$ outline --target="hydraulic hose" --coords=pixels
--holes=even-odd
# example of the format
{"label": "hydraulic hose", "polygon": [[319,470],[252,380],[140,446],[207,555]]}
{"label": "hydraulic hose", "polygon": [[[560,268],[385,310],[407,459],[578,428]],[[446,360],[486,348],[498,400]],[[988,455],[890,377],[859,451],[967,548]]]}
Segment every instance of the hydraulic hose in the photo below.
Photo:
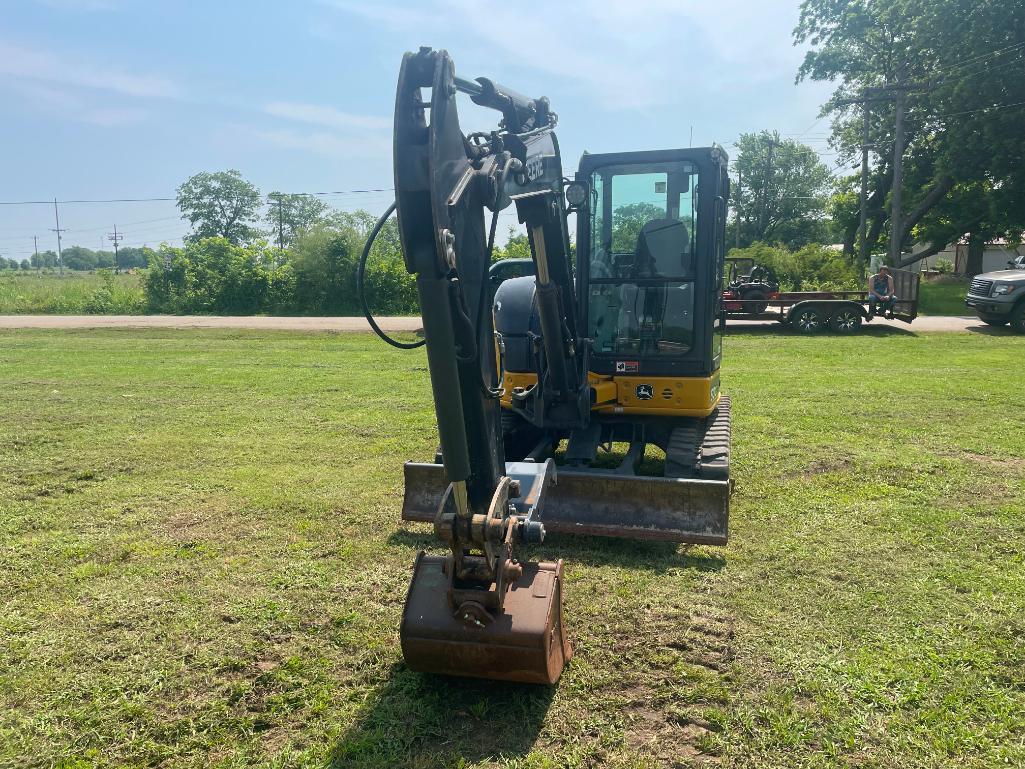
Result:
{"label": "hydraulic hose", "polygon": [[383,228],[388,219],[396,209],[396,204],[394,200],[377,221],[370,233],[359,260],[356,279],[358,296],[366,319],[373,330],[382,340],[394,347],[401,349],[413,349],[423,346],[426,342],[426,338],[415,342],[406,343],[393,339],[382,330],[373,317],[366,298],[364,284],[366,265],[372,245]]}

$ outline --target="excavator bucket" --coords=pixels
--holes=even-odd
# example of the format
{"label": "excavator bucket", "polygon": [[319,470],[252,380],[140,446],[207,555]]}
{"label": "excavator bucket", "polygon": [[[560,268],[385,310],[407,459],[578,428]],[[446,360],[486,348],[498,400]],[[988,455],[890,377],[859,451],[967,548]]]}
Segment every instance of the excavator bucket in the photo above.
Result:
{"label": "excavator bucket", "polygon": [[470,617],[457,615],[448,598],[449,581],[444,572],[445,558],[421,552],[416,561],[400,627],[401,648],[406,664],[415,671],[551,685],[556,682],[571,654],[562,619],[562,560],[555,563],[523,563],[522,575],[511,585],[505,596],[503,611],[496,615],[485,612]]}
{"label": "excavator bucket", "polygon": [[[550,482],[543,499],[538,501],[532,519],[542,522],[548,534],[576,534],[714,545],[727,544],[730,488],[730,481],[654,477],[559,469]],[[403,520],[429,522],[433,521],[447,484],[444,467],[438,464],[407,462],[404,467],[405,491],[402,514]],[[537,463],[509,462],[506,473],[527,489],[537,473]]]}

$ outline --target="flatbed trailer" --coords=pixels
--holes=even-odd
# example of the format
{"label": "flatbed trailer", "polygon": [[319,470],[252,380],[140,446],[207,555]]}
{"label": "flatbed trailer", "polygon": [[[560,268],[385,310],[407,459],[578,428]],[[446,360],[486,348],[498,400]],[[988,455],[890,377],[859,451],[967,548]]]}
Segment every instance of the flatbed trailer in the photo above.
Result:
{"label": "flatbed trailer", "polygon": [[[723,295],[726,317],[734,319],[776,321],[790,326],[800,333],[813,333],[828,328],[837,333],[848,334],[857,332],[864,321],[869,321],[867,291],[808,291],[804,292],[779,292],[770,297],[753,300],[742,300]],[[911,323],[917,316],[920,273],[890,268],[897,300],[892,314],[892,318]]]}

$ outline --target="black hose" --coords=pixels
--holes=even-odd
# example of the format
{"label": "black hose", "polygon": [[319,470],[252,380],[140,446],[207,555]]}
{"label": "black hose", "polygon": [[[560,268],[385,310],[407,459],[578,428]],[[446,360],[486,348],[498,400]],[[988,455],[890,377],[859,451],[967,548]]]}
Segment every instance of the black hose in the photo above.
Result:
{"label": "black hose", "polygon": [[356,279],[358,296],[366,319],[376,334],[389,345],[401,349],[414,349],[422,346],[426,343],[426,339],[422,339],[416,342],[407,343],[396,340],[387,335],[379,326],[373,317],[367,302],[364,288],[364,282],[366,265],[372,245],[390,216],[396,209],[396,203],[393,201],[376,223],[369,235],[359,260]]}

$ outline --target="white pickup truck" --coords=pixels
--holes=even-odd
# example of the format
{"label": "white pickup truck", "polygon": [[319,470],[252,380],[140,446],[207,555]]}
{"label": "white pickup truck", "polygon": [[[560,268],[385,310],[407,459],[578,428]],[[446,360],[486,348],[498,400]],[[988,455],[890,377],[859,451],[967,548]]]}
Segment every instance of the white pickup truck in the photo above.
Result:
{"label": "white pickup truck", "polygon": [[980,319],[989,325],[1000,326],[1010,323],[1012,329],[1020,333],[1025,333],[1025,254],[1008,262],[1008,269],[981,274],[972,279],[965,301],[966,305],[974,309]]}

